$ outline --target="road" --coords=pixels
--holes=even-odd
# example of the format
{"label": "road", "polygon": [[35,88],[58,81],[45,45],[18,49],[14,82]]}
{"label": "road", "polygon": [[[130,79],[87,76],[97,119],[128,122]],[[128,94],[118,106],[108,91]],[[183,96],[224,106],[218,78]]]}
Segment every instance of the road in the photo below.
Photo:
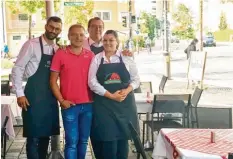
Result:
{"label": "road", "polygon": [[[222,87],[226,87],[233,88],[233,44],[218,44],[218,42],[216,47],[212,47],[204,48],[205,51],[207,51],[207,57],[205,74],[204,79],[204,83],[211,85]],[[143,76],[152,76],[150,75],[160,76],[164,74],[165,70],[164,58],[161,52],[158,47],[152,50],[152,54],[148,54],[146,51],[142,51],[138,54],[135,55],[135,60],[137,63],[139,69],[139,73]],[[171,54],[171,75],[173,79],[177,79],[184,80],[186,79],[187,69],[188,63],[186,59],[186,55],[183,50],[187,47],[187,44],[181,43],[179,44],[172,44],[171,49],[172,49]]]}

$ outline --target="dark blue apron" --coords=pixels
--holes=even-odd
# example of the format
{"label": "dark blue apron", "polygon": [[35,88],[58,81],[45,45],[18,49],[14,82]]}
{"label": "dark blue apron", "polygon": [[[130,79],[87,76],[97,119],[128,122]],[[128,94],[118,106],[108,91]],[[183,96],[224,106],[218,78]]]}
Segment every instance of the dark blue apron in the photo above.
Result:
{"label": "dark blue apron", "polygon": [[[60,131],[59,122],[59,113],[58,104],[56,99],[52,93],[49,82],[50,74],[50,67],[53,55],[45,55],[43,49],[42,39],[40,36],[39,40],[41,49],[41,53],[42,53],[40,62],[37,70],[34,75],[28,78],[28,80],[24,90],[26,98],[28,99],[30,106],[28,106],[27,111],[23,110],[22,112],[23,122],[23,137],[46,137],[54,135],[59,135]],[[54,49],[53,52],[54,54]]]}
{"label": "dark blue apron", "polygon": [[[91,138],[95,140],[105,141],[124,140],[130,139],[130,133],[128,125],[130,121],[131,121],[136,129],[139,130],[138,120],[136,107],[134,95],[133,91],[129,93],[125,100],[121,102],[118,102],[96,94],[94,95],[93,114],[93,120],[91,134]],[[118,90],[122,89],[127,88],[130,83],[130,75],[123,62],[120,56],[120,63],[115,63],[103,64],[104,58],[101,59],[101,63],[98,69],[97,74],[97,79],[100,84],[107,90],[112,93]]]}
{"label": "dark blue apron", "polygon": [[96,55],[104,50],[103,46],[97,47],[93,45],[90,45],[89,41],[89,37],[88,39],[88,43],[92,52]]}

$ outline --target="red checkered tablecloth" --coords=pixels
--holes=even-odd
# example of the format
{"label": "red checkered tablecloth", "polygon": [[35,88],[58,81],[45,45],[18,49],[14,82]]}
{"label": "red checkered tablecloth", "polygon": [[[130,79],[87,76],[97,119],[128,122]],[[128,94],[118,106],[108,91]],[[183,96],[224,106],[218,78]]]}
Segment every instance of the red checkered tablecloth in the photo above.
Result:
{"label": "red checkered tablecloth", "polygon": [[[176,147],[185,149],[204,153],[209,154],[221,156],[224,159],[228,158],[227,157],[228,153],[233,152],[233,129],[180,129],[168,133],[164,133],[162,130],[162,133],[166,139],[172,146],[174,150],[173,153],[173,157],[176,158],[180,155],[177,150]],[[215,132],[215,142],[211,144],[211,132]]]}

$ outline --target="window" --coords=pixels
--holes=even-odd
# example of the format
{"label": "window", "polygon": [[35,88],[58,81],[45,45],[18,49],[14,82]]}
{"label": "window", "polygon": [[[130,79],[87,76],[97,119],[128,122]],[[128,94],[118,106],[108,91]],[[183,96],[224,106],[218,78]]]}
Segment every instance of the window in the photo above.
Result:
{"label": "window", "polygon": [[28,19],[28,14],[18,14],[18,19],[23,21],[27,21]]}
{"label": "window", "polygon": [[95,13],[95,17],[96,16],[100,18],[104,21],[110,21],[111,19],[111,13],[108,11],[96,11]]}
{"label": "window", "polygon": [[110,12],[103,12],[103,18],[101,19],[106,20],[110,20]]}
{"label": "window", "polygon": [[101,14],[102,16],[101,12],[96,12],[96,16],[100,18],[102,18],[102,17]]}
{"label": "window", "polygon": [[13,40],[21,40],[21,36],[19,35],[17,36],[13,36]]}

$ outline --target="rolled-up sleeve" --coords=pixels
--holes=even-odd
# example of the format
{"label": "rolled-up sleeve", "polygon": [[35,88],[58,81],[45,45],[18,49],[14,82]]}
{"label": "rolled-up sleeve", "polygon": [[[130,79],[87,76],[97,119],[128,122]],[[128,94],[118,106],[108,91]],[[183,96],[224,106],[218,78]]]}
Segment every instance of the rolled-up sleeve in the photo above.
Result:
{"label": "rolled-up sleeve", "polygon": [[97,74],[97,71],[99,67],[98,57],[100,56],[96,55],[98,56],[95,56],[92,60],[89,70],[88,80],[88,84],[91,90],[95,93],[101,96],[104,96],[105,92],[106,94],[106,89],[98,82],[96,74]]}
{"label": "rolled-up sleeve", "polygon": [[32,45],[30,41],[27,41],[23,46],[20,51],[18,57],[14,66],[12,69],[12,85],[13,89],[15,92],[17,97],[20,97],[25,96],[23,86],[23,78],[25,71],[27,65],[31,58],[32,58],[33,54],[33,49]]}
{"label": "rolled-up sleeve", "polygon": [[128,69],[130,76],[130,84],[133,88],[134,89],[138,88],[140,84],[140,78],[138,72],[137,66],[135,62],[132,57],[125,57],[124,55],[124,62],[127,67],[128,65]]}

